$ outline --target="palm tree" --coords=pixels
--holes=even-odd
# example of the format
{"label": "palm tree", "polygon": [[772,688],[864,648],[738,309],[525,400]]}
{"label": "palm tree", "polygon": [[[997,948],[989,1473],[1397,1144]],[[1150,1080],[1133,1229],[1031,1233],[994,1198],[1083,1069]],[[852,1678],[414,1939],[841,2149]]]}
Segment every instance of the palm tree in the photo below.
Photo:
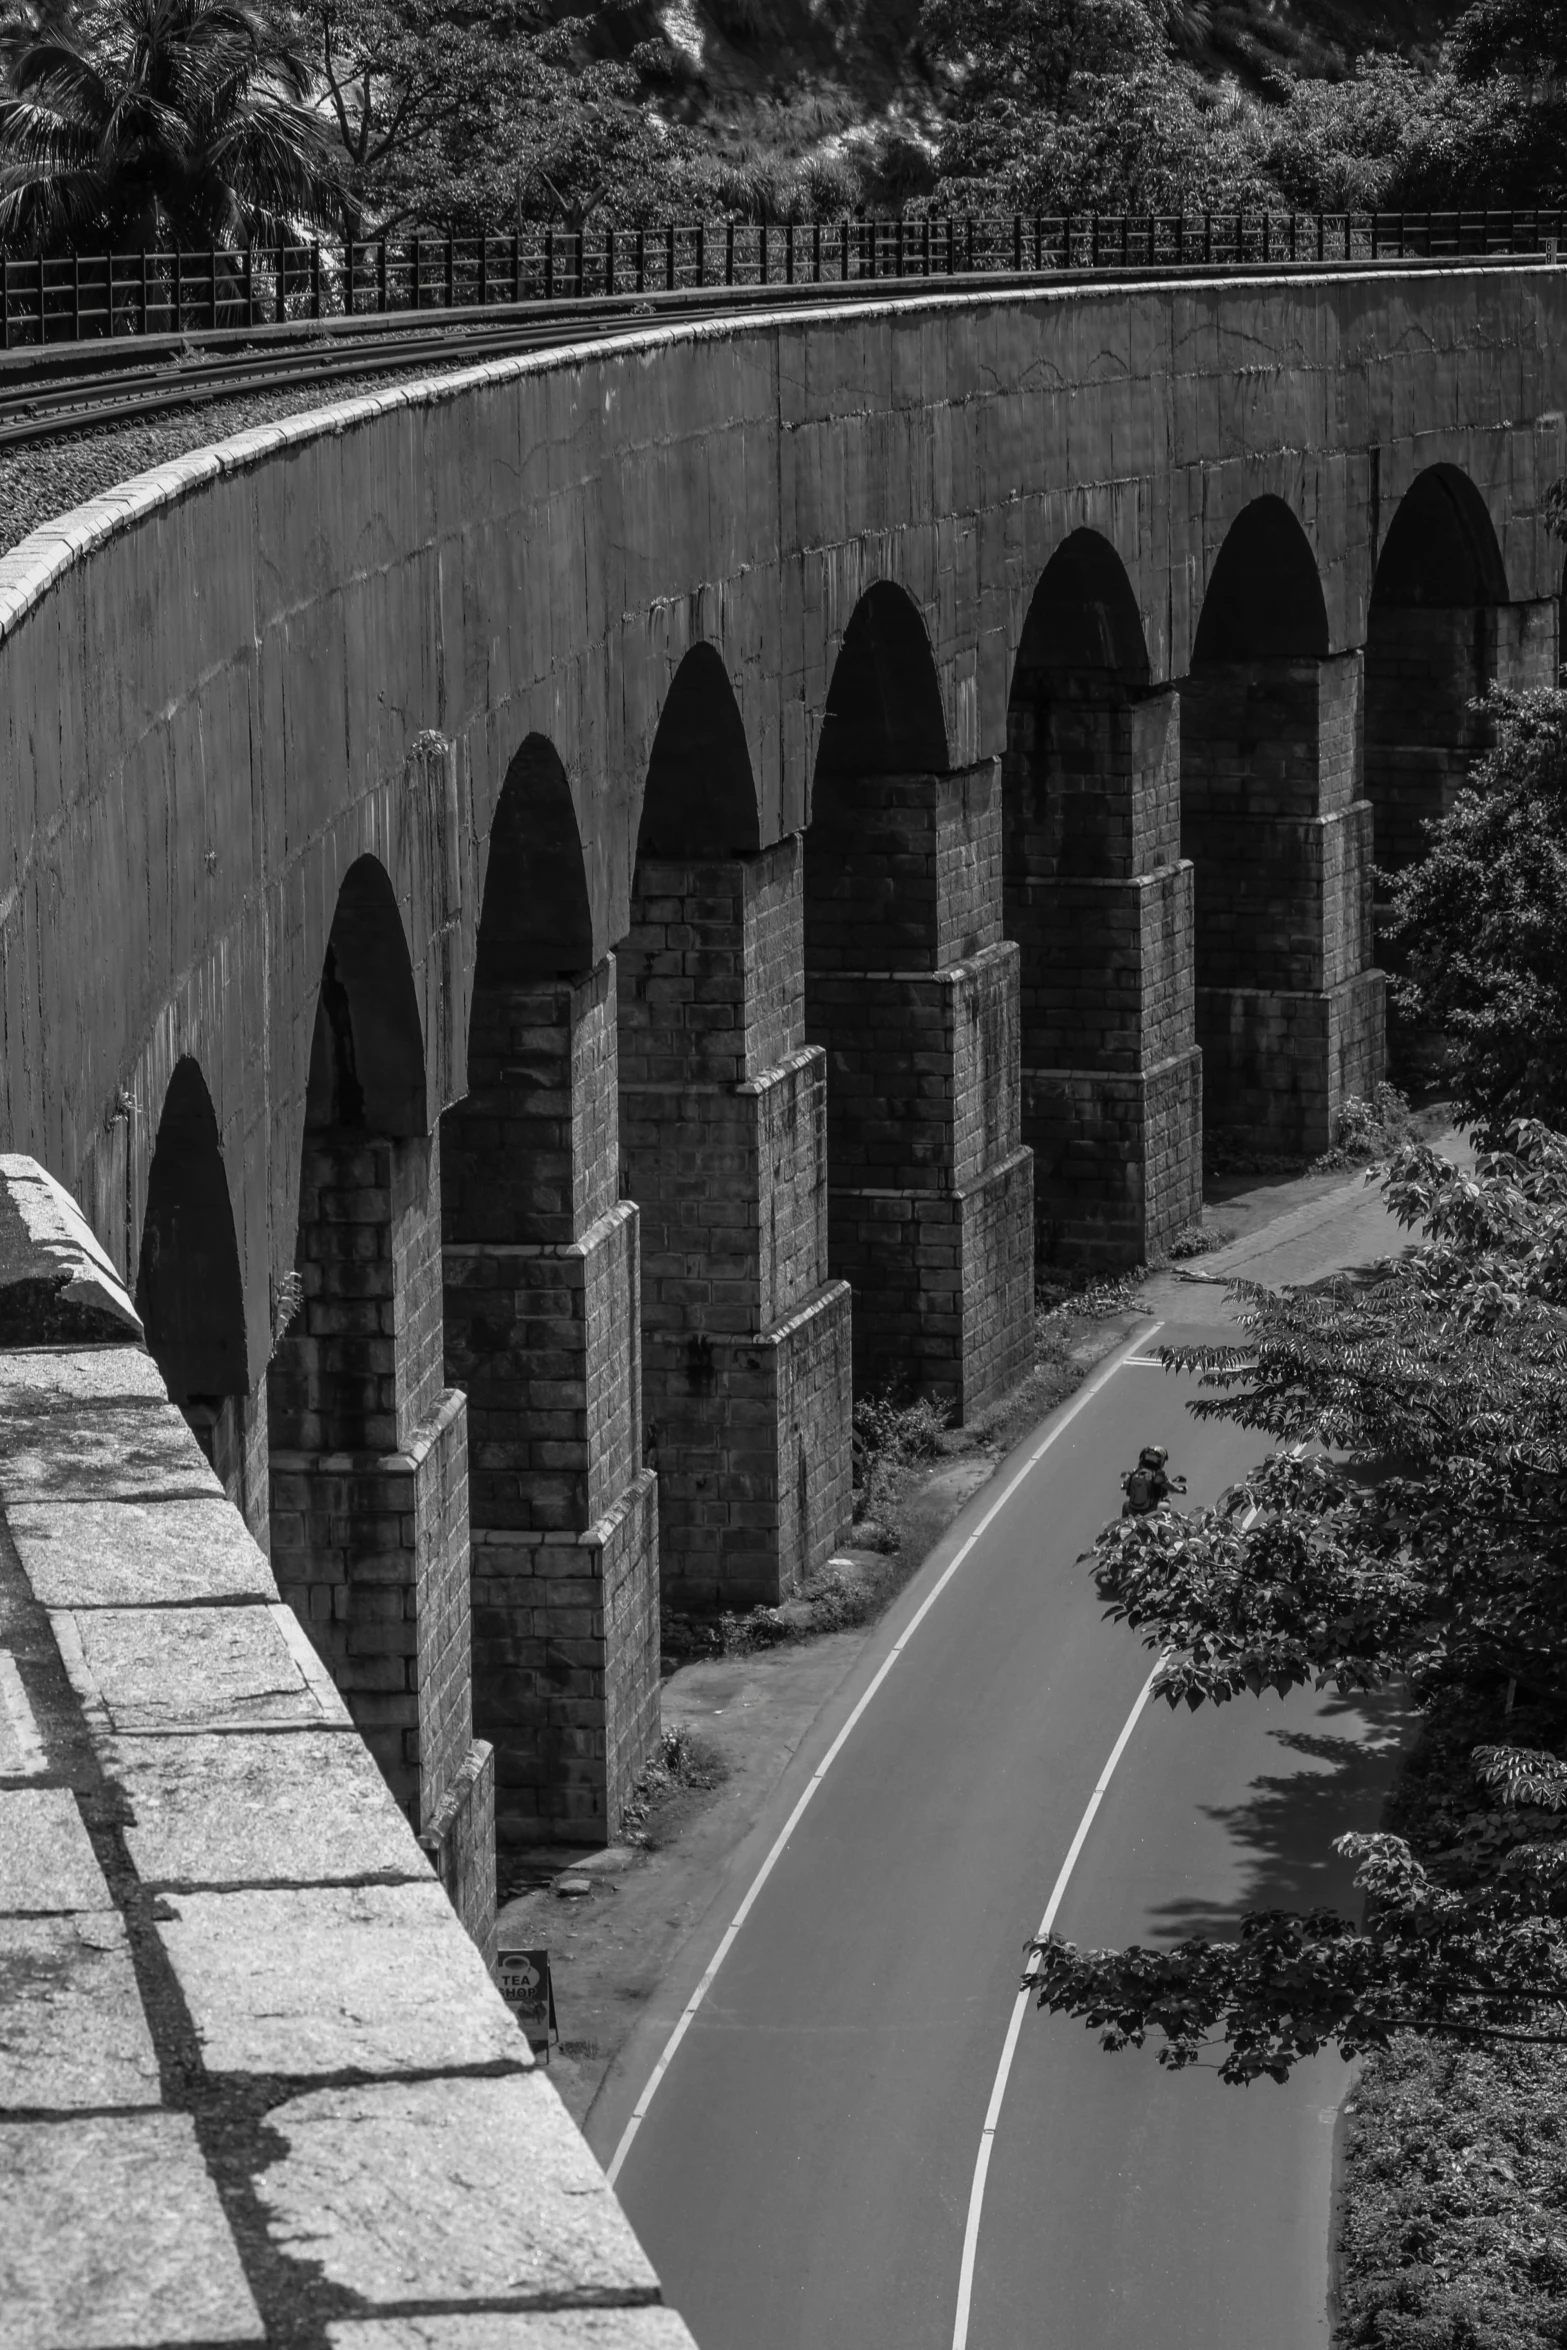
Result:
{"label": "palm tree", "polygon": [[44,249],[94,236],[123,251],[173,241],[197,246],[276,237],[294,220],[334,219],[340,207],[339,173],[322,120],[311,104],[310,73],[303,59],[249,0],[116,0],[86,26],[63,0],[42,0],[32,16],[0,29],[8,92],[0,101],[0,247]]}

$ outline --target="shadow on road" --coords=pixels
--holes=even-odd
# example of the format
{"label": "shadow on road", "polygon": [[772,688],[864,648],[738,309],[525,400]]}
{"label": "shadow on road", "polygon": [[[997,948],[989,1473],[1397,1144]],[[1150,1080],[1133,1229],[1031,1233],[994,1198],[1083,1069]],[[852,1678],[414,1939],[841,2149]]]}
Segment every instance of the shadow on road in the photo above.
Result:
{"label": "shadow on road", "polygon": [[[1231,1806],[1203,1806],[1203,1815],[1224,1831],[1235,1893],[1225,1900],[1180,1898],[1161,1905],[1152,1912],[1151,1937],[1168,1942],[1192,1936],[1233,1937],[1244,1912],[1274,1908],[1297,1909],[1330,1906],[1358,1916],[1361,1898],[1353,1889],[1354,1865],[1333,1851],[1334,1840],[1348,1831],[1376,1829],[1401,1757],[1413,1739],[1419,1718],[1402,1694],[1386,1693],[1343,1698],[1327,1694],[1315,1701],[1316,1728],[1276,1728],[1265,1733],[1276,1751],[1299,1758],[1298,1767],[1255,1776],[1246,1800]],[[1346,1724],[1341,1732],[1325,1726],[1337,1721]]]}

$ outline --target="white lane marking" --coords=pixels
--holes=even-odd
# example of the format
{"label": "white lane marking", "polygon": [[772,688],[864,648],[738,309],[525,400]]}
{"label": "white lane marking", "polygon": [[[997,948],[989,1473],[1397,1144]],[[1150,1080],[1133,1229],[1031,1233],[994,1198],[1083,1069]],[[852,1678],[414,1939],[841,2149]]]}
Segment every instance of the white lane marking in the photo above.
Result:
{"label": "white lane marking", "polygon": [[[952,2342],[954,2350],[966,2350],[979,2231],[989,2164],[1002,2105],[1023,2022],[1033,1993],[1027,1984],[1017,1993],[984,2121],[972,2184],[960,2266],[957,2304]],[[1161,1655],[1144,1682],[1096,1784],[1061,1867],[1038,1929],[1038,1941],[1048,1935],[1098,1810],[1148,1700],[1156,1676],[1165,1660]]]}
{"label": "white lane marking", "polygon": [[607,2183],[615,2184],[660,2083],[757,1899],[824,1778],[896,1662],[965,1560],[1044,1455],[1138,1348],[1165,1326],[1160,1322],[1135,1336],[1085,1385],[1011,1479],[955,1553],[866,1688],[806,1786],[748,1888],[705,1971],[667,2040],[607,2167]]}
{"label": "white lane marking", "polygon": [[[982,2131],[972,2185],[962,2250],[952,2350],[966,2350],[978,2240],[990,2158],[1009,2075],[1032,1992],[1026,1983],[1016,1996]],[[1041,1942],[1048,1935],[1095,1816],[1149,1698],[1156,1677],[1171,1652],[1163,1650],[1139,1692],[1094,1789],[1059,1872],[1035,1939]],[[1254,1503],[1241,1523],[1248,1530],[1260,1513]],[[1304,1439],[1292,1449],[1297,1459],[1304,1449]]]}

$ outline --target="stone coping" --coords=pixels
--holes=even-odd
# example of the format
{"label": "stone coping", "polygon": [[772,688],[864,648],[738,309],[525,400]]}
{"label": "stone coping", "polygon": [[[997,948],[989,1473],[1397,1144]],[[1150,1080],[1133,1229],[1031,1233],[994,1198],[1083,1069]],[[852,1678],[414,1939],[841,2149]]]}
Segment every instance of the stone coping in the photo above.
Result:
{"label": "stone coping", "polygon": [[[47,1195],[47,1230],[23,1227],[0,1271],[13,1344],[0,1354],[0,2329],[7,2350],[161,2350],[177,2344],[359,2350],[694,2350],[595,2161],[530,2051],[239,1514],[222,1498],[145,1351],[124,1290],[105,1294],[103,1259],[72,1201],[28,1162],[0,1161],[0,1207]],[[53,1305],[61,1263],[92,1266],[95,1329],[122,1332],[121,1344],[60,1339]],[[19,1346],[14,1331],[36,1309],[52,1334]]]}

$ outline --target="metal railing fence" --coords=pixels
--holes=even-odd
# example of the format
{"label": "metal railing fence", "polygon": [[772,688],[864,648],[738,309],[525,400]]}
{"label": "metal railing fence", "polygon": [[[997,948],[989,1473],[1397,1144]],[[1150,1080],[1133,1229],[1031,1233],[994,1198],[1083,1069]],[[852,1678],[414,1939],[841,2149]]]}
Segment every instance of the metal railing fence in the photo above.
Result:
{"label": "metal railing fence", "polygon": [[1556,257],[1567,234],[1567,208],[1479,209],[1420,212],[953,216],[775,225],[727,223],[574,230],[532,227],[521,234],[210,249],[0,257],[0,350],[134,334],[180,333],[325,318],[409,313],[738,287],[863,284],[872,281],[1129,269],[1238,268],[1289,262],[1340,265],[1399,259]]}

